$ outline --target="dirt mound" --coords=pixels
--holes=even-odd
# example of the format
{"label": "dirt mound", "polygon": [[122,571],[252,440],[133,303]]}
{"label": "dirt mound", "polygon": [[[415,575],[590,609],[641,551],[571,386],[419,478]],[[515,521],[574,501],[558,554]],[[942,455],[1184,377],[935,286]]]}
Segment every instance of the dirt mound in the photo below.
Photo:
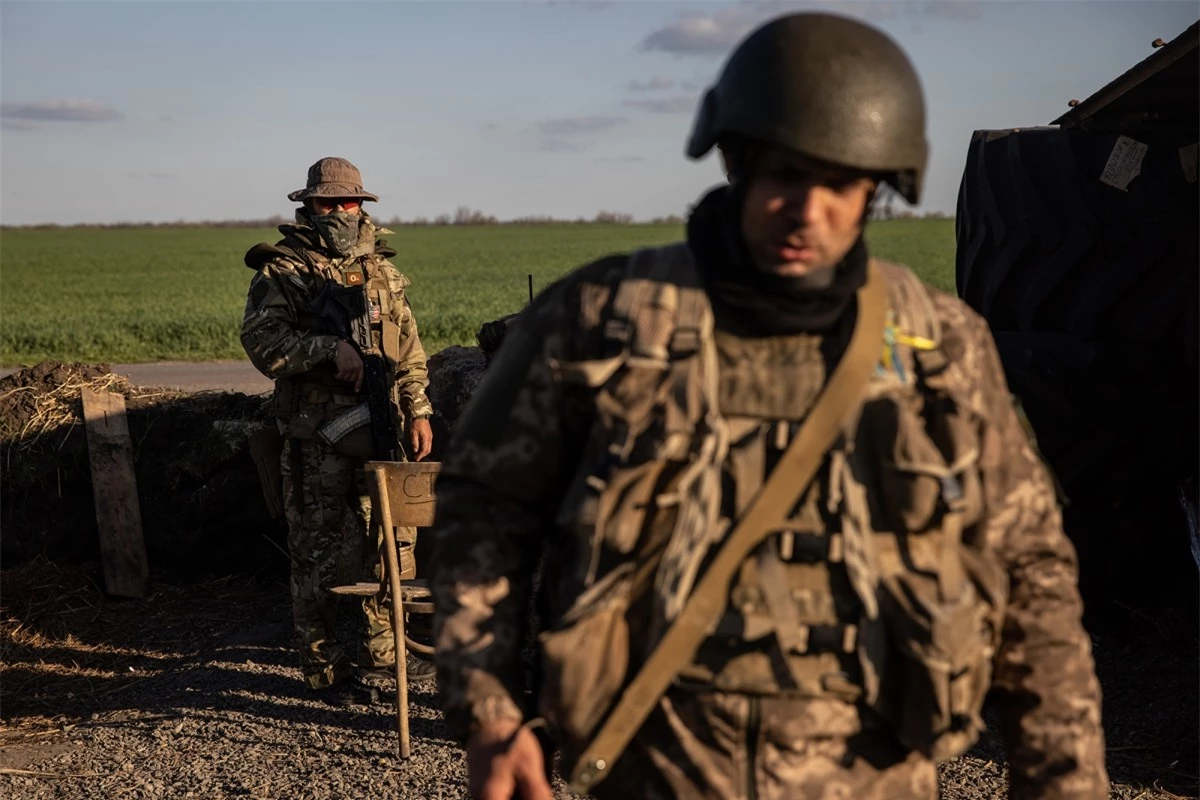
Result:
{"label": "dirt mound", "polygon": [[135,387],[103,365],[45,362],[0,380],[0,518],[5,529],[0,551],[5,559],[20,562],[39,554],[69,562],[98,558],[98,539],[81,397],[82,388],[118,394],[125,398],[145,540],[152,567],[164,565],[218,570],[280,561],[281,529],[269,516],[248,450],[247,435],[267,421],[263,399],[236,393],[184,393]]}
{"label": "dirt mound", "polygon": [[[152,571],[161,567],[202,574],[287,569],[285,523],[271,518],[249,450],[248,438],[255,430],[272,423],[266,397],[220,392],[189,393],[136,387],[105,364],[44,362],[0,379],[0,523],[5,534],[0,539],[0,556],[8,563],[21,563],[39,555],[67,564],[99,559],[99,549],[81,389],[120,394],[125,399],[145,541]],[[487,351],[481,348],[452,346],[429,357],[429,396],[435,408],[435,459],[439,458],[458,418],[487,367]]]}
{"label": "dirt mound", "polygon": [[434,414],[431,420],[434,436],[434,447],[430,459],[436,461],[441,459],[458,419],[482,377],[487,365],[487,357],[480,348],[454,345],[428,357],[430,384],[427,394],[434,409]]}
{"label": "dirt mound", "polygon": [[520,314],[511,314],[496,320],[484,323],[476,334],[477,347],[450,346],[429,357],[428,362],[430,384],[427,394],[434,408],[434,414],[431,423],[434,433],[434,444],[431,460],[440,460],[457,422],[495,354],[500,348],[510,327],[518,318]]}
{"label": "dirt mound", "polygon": [[97,391],[110,391],[120,393],[129,400],[137,396],[124,377],[112,374],[107,364],[66,364],[59,362],[44,362],[35,366],[15,373],[0,380],[0,439],[7,443],[17,441],[25,453],[36,446],[42,433],[57,427],[71,415],[71,405],[79,403],[80,391],[85,386]]}

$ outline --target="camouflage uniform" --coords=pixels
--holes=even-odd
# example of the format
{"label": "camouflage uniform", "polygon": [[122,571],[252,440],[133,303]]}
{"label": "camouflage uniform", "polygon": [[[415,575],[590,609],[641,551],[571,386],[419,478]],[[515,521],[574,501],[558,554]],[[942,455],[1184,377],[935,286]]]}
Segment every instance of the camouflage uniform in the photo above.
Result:
{"label": "camouflage uniform", "polygon": [[[473,399],[439,475],[435,590],[438,675],[447,719],[455,736],[464,740],[474,725],[498,718],[527,719],[538,713],[524,699],[520,657],[537,558],[544,550],[560,575],[543,588],[545,618],[557,622],[576,603],[579,563],[589,561],[596,545],[554,525],[568,478],[574,473],[598,411],[592,399],[558,379],[553,365],[598,359],[604,319],[593,312],[613,293],[615,258],[578,270],[543,296],[514,332]],[[984,426],[978,469],[987,491],[986,510],[971,528],[981,547],[1006,570],[1010,586],[1001,644],[994,657],[994,682],[1011,769],[1011,797],[1099,798],[1106,795],[1099,693],[1087,635],[1081,627],[1074,549],[1063,533],[1053,487],[1016,418],[987,325],[960,301],[931,289],[958,397],[968,398]],[[692,687],[685,678],[663,700],[596,797],[747,797],[749,780],[761,798],[937,797],[935,762],[901,747],[884,724],[850,701]],[[800,336],[785,344],[727,337],[721,375],[722,398],[733,399],[751,379],[763,393],[787,386],[798,419],[826,373],[817,338]],[[709,645],[728,674],[733,655],[766,659],[767,645],[713,639]],[[815,510],[826,501],[818,492],[805,502]],[[580,653],[580,659],[603,659],[599,648]],[[775,419],[755,428],[765,437]],[[697,663],[695,673],[715,671]],[[758,372],[743,368],[757,360]]]}
{"label": "camouflage uniform", "polygon": [[[395,373],[392,404],[404,423],[433,414],[425,391],[428,385],[426,358],[405,289],[410,283],[388,259],[395,254],[377,235],[390,232],[376,226],[365,212],[360,216],[358,244],[346,255],[329,250],[304,209],[300,209],[295,224],[279,226],[284,238],[275,245],[259,244],[247,253],[245,263],[256,271],[250,284],[240,339],[253,365],[275,381],[274,410],[284,437],[281,466],[292,569],[291,587],[295,632],[300,641],[302,670],[308,687],[319,689],[335,684],[351,672],[351,659],[335,635],[337,599],[328,591],[333,585],[380,579],[378,540],[366,546],[371,504],[360,468],[364,455],[340,452],[316,436],[318,427],[366,400],[365,387],[356,395],[354,387],[336,378],[337,336],[324,332],[310,305],[327,280],[339,285],[367,285],[373,307],[373,335]],[[365,644],[357,659],[364,666],[387,666],[395,661],[389,605],[379,596],[363,600]],[[326,192],[365,196],[360,186],[332,186]],[[342,161],[326,158],[310,171],[310,190],[292,193],[291,199],[302,199],[313,191],[313,173],[323,163]],[[381,338],[393,339],[384,347]]]}
{"label": "camouflage uniform", "polygon": [[[1018,419],[989,329],[964,303],[921,283],[906,269],[872,261],[861,239],[837,270],[860,268],[886,275],[891,316],[862,405],[791,512],[795,530],[775,532],[743,563],[729,590],[721,619],[590,794],[598,798],[937,798],[936,763],[965,751],[978,735],[983,695],[991,691],[1008,757],[1010,797],[1099,799],[1107,795],[1099,687],[1081,614],[1075,551],[1064,533],[1052,483]],[[488,722],[543,720],[570,766],[651,651],[682,594],[680,576],[703,564],[767,479],[844,351],[855,314],[845,310],[829,328],[767,336],[748,332],[708,303],[713,290],[703,277],[714,263],[735,258],[719,231],[728,189],[704,197],[689,221],[687,242],[601,259],[576,270],[548,289],[515,322],[457,427],[439,477],[433,583],[438,676],[446,722],[459,742]],[[971,625],[934,645],[970,654],[962,672],[903,648],[921,644],[912,630],[929,621],[866,607],[890,596],[861,584],[864,542],[897,573],[935,581],[967,566],[974,596]],[[623,288],[648,274],[661,276],[641,306],[658,346],[632,349],[621,312]],[[716,488],[716,508],[680,547],[680,520],[703,511],[712,495],[679,489],[696,466]],[[522,658],[532,606],[540,616],[535,692],[527,696]],[[713,430],[724,445],[712,452],[700,447]],[[905,185],[915,203],[920,181]],[[702,308],[684,312],[698,294]]]}

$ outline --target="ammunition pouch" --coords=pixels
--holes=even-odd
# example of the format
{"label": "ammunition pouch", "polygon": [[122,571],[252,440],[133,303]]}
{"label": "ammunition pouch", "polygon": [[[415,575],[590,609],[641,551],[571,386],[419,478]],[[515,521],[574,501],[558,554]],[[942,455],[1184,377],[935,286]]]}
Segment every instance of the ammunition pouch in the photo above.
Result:
{"label": "ammunition pouch", "polygon": [[979,468],[979,420],[957,399],[932,387],[936,401],[913,406],[898,400],[874,402],[864,414],[864,433],[877,443],[889,443],[890,451],[874,453],[880,481],[870,514],[876,523],[851,526],[869,532],[867,546],[875,551],[878,574],[874,576],[879,618],[886,633],[887,651],[875,654],[879,691],[872,703],[903,745],[939,762],[962,754],[973,744],[984,727],[981,712],[992,678],[992,659],[1000,638],[1003,612],[1007,602],[1007,579],[999,563],[963,537],[963,530],[978,524],[983,512],[983,493]]}
{"label": "ammunition pouch", "polygon": [[538,695],[538,711],[555,733],[567,764],[579,756],[570,750],[589,741],[625,686],[631,664],[629,622],[630,582],[627,575],[614,590],[612,580],[597,584],[584,595],[554,628],[540,632],[538,638],[541,661],[541,679]]}
{"label": "ammunition pouch", "polygon": [[272,415],[278,419],[285,420],[289,418],[300,410],[300,394],[297,380],[293,378],[279,378],[275,381],[271,407]]}
{"label": "ammunition pouch", "polygon": [[973,745],[984,727],[981,712],[992,678],[991,663],[1002,622],[997,594],[1005,584],[998,567],[967,546],[958,555],[966,569],[967,579],[957,597],[940,597],[935,579],[910,570],[881,581],[880,608],[891,645],[883,673],[878,709],[902,744],[938,762],[959,756]]}
{"label": "ammunition pouch", "polygon": [[388,319],[384,319],[381,323],[381,347],[382,355],[389,369],[394,371],[401,358],[401,327]]}
{"label": "ammunition pouch", "polygon": [[249,436],[249,450],[257,470],[265,502],[272,519],[279,520],[284,518],[284,504],[282,482],[281,460],[283,448],[283,439],[277,427],[272,425],[261,428]]}

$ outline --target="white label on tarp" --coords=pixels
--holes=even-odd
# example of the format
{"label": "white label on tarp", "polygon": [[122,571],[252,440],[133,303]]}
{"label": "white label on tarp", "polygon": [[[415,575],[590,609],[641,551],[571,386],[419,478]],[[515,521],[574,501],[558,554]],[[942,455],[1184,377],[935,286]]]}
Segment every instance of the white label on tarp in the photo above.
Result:
{"label": "white label on tarp", "polygon": [[1197,182],[1198,151],[1200,151],[1200,142],[1179,149],[1179,155],[1182,168],[1186,180],[1193,183]]}
{"label": "white label on tarp", "polygon": [[1122,191],[1126,191],[1129,184],[1135,177],[1141,173],[1141,166],[1149,146],[1125,136],[1119,136],[1116,142],[1100,178],[1101,182],[1114,187]]}

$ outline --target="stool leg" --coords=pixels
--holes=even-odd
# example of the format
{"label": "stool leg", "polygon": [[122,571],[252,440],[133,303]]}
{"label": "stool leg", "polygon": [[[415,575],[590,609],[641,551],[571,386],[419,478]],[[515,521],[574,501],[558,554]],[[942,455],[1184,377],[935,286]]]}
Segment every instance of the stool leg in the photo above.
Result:
{"label": "stool leg", "polygon": [[391,604],[395,657],[397,721],[399,738],[399,759],[407,759],[410,754],[407,685],[407,653],[405,644],[404,617],[400,575],[395,536],[392,529],[390,509],[385,478],[383,470],[376,470],[375,477],[381,505],[381,522],[383,526],[385,557],[390,586]]}

